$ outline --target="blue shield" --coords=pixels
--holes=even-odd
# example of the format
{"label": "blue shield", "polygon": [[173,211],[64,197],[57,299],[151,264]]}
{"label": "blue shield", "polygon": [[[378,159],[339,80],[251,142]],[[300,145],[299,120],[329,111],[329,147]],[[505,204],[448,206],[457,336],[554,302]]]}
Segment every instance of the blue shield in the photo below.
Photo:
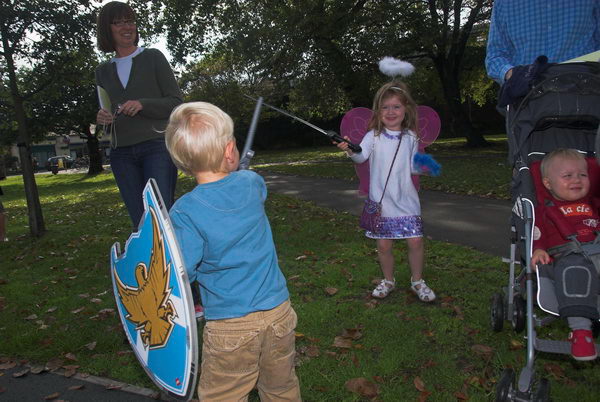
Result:
{"label": "blue shield", "polygon": [[113,245],[111,251],[111,272],[113,287],[119,314],[127,337],[141,365],[157,386],[174,397],[187,400],[191,399],[195,388],[197,373],[198,349],[197,328],[190,286],[172,226],[161,196],[154,180],[150,178],[144,190],[145,212],[137,232],[132,233],[125,245],[125,251],[121,254],[119,242]]}

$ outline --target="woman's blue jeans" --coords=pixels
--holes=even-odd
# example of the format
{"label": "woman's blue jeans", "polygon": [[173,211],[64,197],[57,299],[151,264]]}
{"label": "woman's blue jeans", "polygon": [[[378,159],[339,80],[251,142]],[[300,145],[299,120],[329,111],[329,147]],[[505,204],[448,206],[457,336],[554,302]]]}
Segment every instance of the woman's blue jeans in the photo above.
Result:
{"label": "woman's blue jeans", "polygon": [[154,178],[160,191],[166,208],[170,209],[173,203],[177,177],[177,170],[167,150],[164,139],[155,139],[129,146],[120,147],[111,150],[110,157],[111,167],[123,200],[135,228],[137,228],[143,215],[144,209],[142,194],[148,179]]}

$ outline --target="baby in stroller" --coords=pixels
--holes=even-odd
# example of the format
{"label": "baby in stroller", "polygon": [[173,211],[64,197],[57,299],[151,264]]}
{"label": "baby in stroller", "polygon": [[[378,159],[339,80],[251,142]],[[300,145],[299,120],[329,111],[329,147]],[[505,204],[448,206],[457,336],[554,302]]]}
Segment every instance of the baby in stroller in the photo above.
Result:
{"label": "baby in stroller", "polygon": [[600,229],[599,202],[590,195],[590,178],[588,172],[588,163],[584,155],[573,149],[559,148],[545,156],[540,167],[542,185],[549,191],[536,209],[536,214],[531,263],[532,268],[538,265],[540,275],[549,277],[553,280],[559,316],[566,318],[571,331],[569,337],[573,359],[583,361],[594,360],[597,356],[592,333],[592,321],[600,318],[598,308],[599,280],[600,265],[597,260],[598,244],[597,236]]}

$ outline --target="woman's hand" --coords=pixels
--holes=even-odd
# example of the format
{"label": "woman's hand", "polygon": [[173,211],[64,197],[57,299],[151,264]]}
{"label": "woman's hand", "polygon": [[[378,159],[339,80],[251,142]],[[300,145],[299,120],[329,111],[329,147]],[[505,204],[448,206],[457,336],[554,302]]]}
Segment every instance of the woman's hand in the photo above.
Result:
{"label": "woman's hand", "polygon": [[102,125],[107,125],[112,123],[114,119],[113,118],[112,114],[108,111],[104,109],[100,109],[97,114],[97,118],[96,120],[97,124]]}
{"label": "woman's hand", "polygon": [[118,113],[126,115],[132,117],[134,116],[143,109],[142,105],[139,101],[135,100],[129,100],[124,103],[121,106],[118,111]]}

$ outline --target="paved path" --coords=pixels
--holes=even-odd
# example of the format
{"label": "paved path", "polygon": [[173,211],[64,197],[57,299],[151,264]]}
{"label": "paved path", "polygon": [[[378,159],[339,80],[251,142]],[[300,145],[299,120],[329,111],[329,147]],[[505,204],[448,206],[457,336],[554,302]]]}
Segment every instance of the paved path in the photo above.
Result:
{"label": "paved path", "polygon": [[[508,256],[510,243],[510,201],[450,194],[437,191],[421,191],[420,194],[425,235],[437,240],[469,246],[477,250],[498,256]],[[362,210],[364,197],[359,195],[356,189],[357,183],[333,179],[312,178],[275,174],[268,172],[261,172],[270,191],[293,196],[306,200],[313,201],[318,205],[345,211],[358,216]]]}
{"label": "paved path", "polygon": [[[507,256],[509,247],[509,226],[510,202],[474,197],[461,196],[434,191],[420,191],[425,234],[434,239],[469,246],[477,250],[498,256]],[[23,365],[7,370],[0,370],[0,401],[42,401],[46,397],[56,392],[60,393],[57,399],[73,401],[124,401],[153,401],[157,391],[120,384],[112,380],[96,377],[83,378],[79,376],[68,378],[57,373],[29,374],[16,378],[12,375],[24,370]],[[364,197],[358,195],[355,183],[332,179],[322,179],[283,175],[262,172],[270,192],[285,194],[314,202],[318,205],[348,212],[357,216],[361,213]],[[78,386],[77,390],[68,388]]]}

